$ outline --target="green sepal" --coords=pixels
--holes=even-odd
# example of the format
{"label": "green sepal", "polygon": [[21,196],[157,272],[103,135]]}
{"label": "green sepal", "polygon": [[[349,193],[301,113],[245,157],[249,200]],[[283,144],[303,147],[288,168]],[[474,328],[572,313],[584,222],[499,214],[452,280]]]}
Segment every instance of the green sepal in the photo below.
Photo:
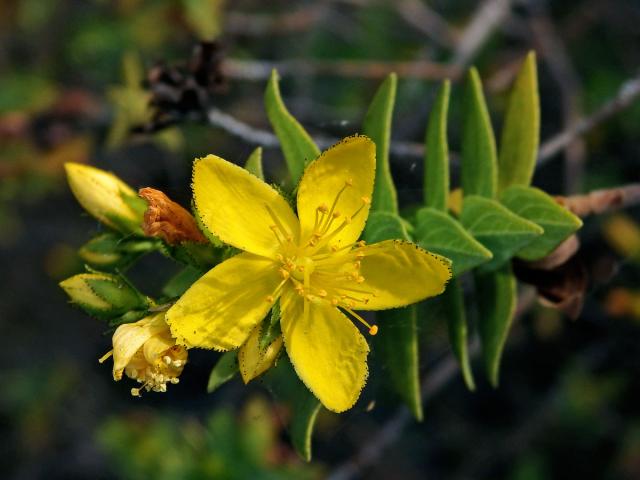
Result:
{"label": "green sepal", "polygon": [[398,213],[397,193],[391,174],[389,162],[389,149],[391,138],[392,119],[397,87],[397,77],[393,72],[385,80],[378,89],[370,105],[363,121],[362,129],[364,134],[372,139],[376,146],[376,171],[371,210]]}
{"label": "green sepal", "polygon": [[192,266],[201,270],[207,270],[219,263],[222,249],[218,248],[211,244],[206,244],[191,242],[183,242],[178,245],[173,245],[163,244],[161,251],[167,256],[183,264]]}
{"label": "green sepal", "polygon": [[239,371],[239,367],[237,357],[237,350],[234,350],[223,353],[216,364],[211,371],[210,374],[207,386],[207,392],[212,393],[221,386],[235,377]]}
{"label": "green sepal", "polygon": [[449,337],[453,352],[460,365],[463,378],[467,388],[471,391],[475,391],[475,384],[471,367],[468,345],[468,328],[462,289],[460,285],[460,280],[453,278],[442,295],[443,304],[447,321]]}
{"label": "green sepal", "polygon": [[245,164],[244,168],[258,178],[264,181],[264,175],[262,159],[262,147],[257,147],[251,154],[248,158]]}
{"label": "green sepal", "polygon": [[289,407],[291,411],[291,418],[288,430],[294,448],[300,457],[309,462],[312,457],[311,438],[316,419],[321,407],[320,403],[307,388],[297,376],[288,358],[282,355],[276,365],[270,369],[263,375],[262,379],[276,401]]}
{"label": "green sepal", "polygon": [[286,108],[280,94],[278,73],[274,69],[267,85],[264,98],[267,115],[273,129],[281,144],[281,148],[290,174],[293,185],[297,185],[307,164],[319,156],[320,151],[310,136]]}
{"label": "green sepal", "polygon": [[515,313],[517,301],[517,285],[515,277],[512,273],[511,264],[506,264],[496,271],[484,274],[476,273],[475,278],[475,284],[477,296],[478,312],[478,327],[482,348],[482,356],[486,374],[490,382],[494,387],[498,387],[500,362],[504,348]]}
{"label": "green sepal", "polygon": [[448,214],[429,207],[424,207],[417,212],[414,234],[416,241],[421,247],[438,254],[448,257],[452,262],[452,272],[454,277],[493,259],[493,254],[479,242],[454,218]]}
{"label": "green sepal", "polygon": [[500,145],[499,160],[499,191],[502,191],[508,187],[514,185],[528,186],[531,182],[535,168],[538,152],[540,124],[540,103],[539,98],[536,59],[535,52],[529,52],[519,72],[511,93],[503,127]]}
{"label": "green sepal", "polygon": [[482,84],[476,68],[471,68],[468,73],[464,95],[462,143],[461,154],[461,182],[464,195],[478,195],[490,198],[495,198],[498,180],[496,147],[494,134],[484,95],[482,89]]}
{"label": "green sepal", "polygon": [[426,206],[445,212],[447,209],[450,186],[449,161],[449,153],[447,137],[447,124],[450,93],[450,80],[445,80],[441,87],[430,115],[425,135],[424,182],[424,201]]}
{"label": "green sepal", "polygon": [[493,253],[493,259],[479,267],[483,271],[491,271],[500,267],[513,257],[517,252],[543,234],[543,228],[517,215],[496,201],[478,196],[466,196],[464,198],[460,220],[465,229],[477,240]]}
{"label": "green sepal", "polygon": [[384,240],[395,239],[411,240],[410,230],[412,226],[398,215],[392,213],[381,211],[370,212],[363,234],[363,238],[369,243],[376,243]]}
{"label": "green sepal", "polygon": [[187,291],[190,286],[202,276],[205,272],[200,269],[190,265],[188,265],[170,279],[164,286],[162,290],[162,294],[169,299],[176,298],[180,296]]}
{"label": "green sepal", "polygon": [[281,332],[280,319],[281,313],[280,308],[280,302],[277,300],[272,308],[270,314],[262,321],[259,340],[259,349],[262,351],[266,350],[273,341],[283,333]]}
{"label": "green sepal", "polygon": [[501,203],[518,215],[541,226],[544,230],[544,234],[516,253],[517,257],[529,261],[534,261],[543,258],[553,251],[556,247],[583,226],[581,219],[559,204],[550,196],[538,188],[515,185],[506,189],[500,196]]}

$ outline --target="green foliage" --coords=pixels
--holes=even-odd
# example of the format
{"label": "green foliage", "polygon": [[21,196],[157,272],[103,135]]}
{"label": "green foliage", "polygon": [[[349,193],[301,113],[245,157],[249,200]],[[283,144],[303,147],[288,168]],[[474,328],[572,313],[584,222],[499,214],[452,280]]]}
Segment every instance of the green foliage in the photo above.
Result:
{"label": "green foliage", "polygon": [[313,429],[321,404],[306,387],[298,377],[291,364],[287,358],[280,358],[276,365],[265,373],[263,379],[276,401],[292,407],[291,418],[289,426],[289,432],[294,447],[299,455],[306,461],[310,461],[312,456],[311,445],[311,438]]}
{"label": "green foliage", "polygon": [[376,175],[371,210],[397,213],[398,209],[396,189],[392,178],[389,163],[389,147],[391,139],[391,126],[397,86],[397,78],[396,74],[390,74],[378,89],[370,105],[363,122],[363,133],[371,138],[376,145]]}
{"label": "green foliage", "polygon": [[260,179],[264,181],[264,175],[262,159],[262,147],[257,147],[251,154],[248,158],[245,164],[245,169]]}
{"label": "green foliage", "polygon": [[297,184],[303,173],[306,164],[316,158],[321,153],[313,140],[300,124],[289,112],[286,108],[280,94],[278,74],[274,69],[265,92],[265,106],[268,117],[274,131],[280,142],[293,184]]}
{"label": "green foliage", "polygon": [[460,219],[462,224],[470,234],[492,252],[494,258],[482,266],[482,271],[489,271],[501,267],[518,251],[545,232],[541,227],[530,221],[518,216],[496,201],[478,196],[466,196],[464,200]]}
{"label": "green foliage", "polygon": [[475,390],[475,384],[471,367],[468,346],[468,330],[463,293],[459,279],[454,278],[450,282],[442,296],[443,301],[446,309],[446,313],[449,337],[453,352],[459,362],[464,380],[467,387],[471,391]]}
{"label": "green foliage", "polygon": [[449,153],[447,137],[447,125],[450,90],[450,81],[446,80],[442,84],[432,111],[430,115],[425,137],[425,156],[424,163],[425,167],[424,192],[425,205],[441,211],[446,211],[447,207],[450,186],[449,171]]}
{"label": "green foliage", "polygon": [[237,352],[236,350],[223,353],[214,367],[211,371],[210,374],[207,386],[207,392],[212,393],[218,389],[221,386],[234,378],[239,371],[239,367],[237,357]]}
{"label": "green foliage", "polygon": [[176,298],[183,294],[192,284],[202,276],[204,272],[202,270],[190,265],[187,265],[167,282],[162,289],[162,294],[169,298]]}
{"label": "green foliage", "polygon": [[528,186],[531,182],[537,159],[539,139],[540,121],[540,112],[535,52],[530,52],[527,56],[514,84],[511,94],[502,132],[499,156],[499,190],[501,191],[512,185],[519,185]]}
{"label": "green foliage", "polygon": [[467,77],[464,94],[461,160],[461,182],[464,195],[477,195],[489,198],[495,198],[496,192],[498,175],[497,170],[497,162],[495,138],[482,88],[482,84],[476,68],[471,68]]}
{"label": "green foliage", "polygon": [[511,271],[511,265],[505,265],[496,271],[488,273],[479,273],[475,275],[475,286],[477,295],[479,332],[482,346],[482,355],[486,374],[493,386],[497,388],[499,379],[499,367],[502,354],[513,318],[517,302],[517,289],[516,280]]}
{"label": "green foliage", "polygon": [[517,256],[522,259],[532,261],[541,259],[550,253],[562,242],[582,226],[582,221],[568,210],[561,206],[551,197],[540,189],[523,186],[512,186],[504,191],[500,196],[501,203],[519,216],[537,224],[545,230],[543,234],[518,252]]}
{"label": "green foliage", "polygon": [[370,243],[374,243],[390,239],[399,239],[410,240],[408,228],[412,226],[398,215],[382,211],[380,212],[371,212],[368,218],[363,235],[363,238]]}
{"label": "green foliage", "polygon": [[281,316],[280,309],[280,303],[278,300],[274,305],[269,315],[263,320],[260,333],[259,344],[259,348],[263,351],[267,349],[271,343],[277,339],[281,334],[280,320]]}
{"label": "green foliage", "polygon": [[238,419],[232,409],[220,408],[210,415],[204,424],[192,417],[171,415],[165,412],[161,415],[134,415],[109,419],[101,425],[98,431],[98,440],[110,460],[110,464],[119,478],[129,479],[152,478],[160,480],[214,478],[237,480],[251,478],[270,480],[303,479],[319,478],[315,468],[290,461],[273,462],[273,452],[280,448],[275,420],[266,403],[260,399],[253,399],[244,406]]}
{"label": "green foliage", "polygon": [[455,277],[492,259],[493,254],[471,235],[465,229],[458,220],[445,213],[430,207],[423,207],[417,213],[414,235],[418,244],[426,249],[447,257],[452,261],[453,276]]}

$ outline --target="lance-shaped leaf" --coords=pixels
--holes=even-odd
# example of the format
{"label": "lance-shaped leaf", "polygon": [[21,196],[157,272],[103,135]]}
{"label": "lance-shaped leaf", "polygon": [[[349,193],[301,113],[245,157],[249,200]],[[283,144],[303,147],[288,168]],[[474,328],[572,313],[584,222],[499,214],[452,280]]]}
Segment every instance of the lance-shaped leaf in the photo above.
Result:
{"label": "lance-shaped leaf", "polygon": [[544,230],[536,224],[517,215],[496,201],[477,196],[469,196],[464,198],[460,219],[461,223],[472,236],[492,252],[494,258],[480,268],[484,271],[491,271],[501,266],[511,258],[517,252],[543,234]]}
{"label": "lance-shaped leaf", "polygon": [[511,93],[501,137],[499,157],[499,190],[501,191],[512,185],[521,185],[528,186],[531,182],[537,158],[539,141],[540,113],[536,60],[535,52],[530,52],[527,56],[523,65],[517,77]]}
{"label": "lance-shaped leaf", "polygon": [[479,75],[475,68],[470,68],[465,87],[463,111],[463,124],[461,158],[461,182],[464,195],[478,195],[490,198],[495,198],[497,186],[497,160],[495,138]]}
{"label": "lance-shaped leaf", "polygon": [[293,183],[297,184],[302,175],[306,164],[316,158],[321,153],[310,136],[293,116],[288,111],[281,97],[277,72],[273,70],[265,92],[265,105],[267,114],[273,129],[281,144],[281,148]]}
{"label": "lance-shaped leaf", "polygon": [[257,147],[251,154],[248,158],[245,164],[245,169],[260,179],[264,181],[264,176],[262,158],[262,147]]}
{"label": "lance-shaped leaf", "polygon": [[416,218],[416,225],[414,233],[417,242],[421,247],[447,257],[452,260],[453,277],[455,277],[477,266],[487,262],[493,258],[492,253],[465,230],[459,222],[448,214],[429,207],[424,207],[418,211]]}
{"label": "lance-shaped leaf", "polygon": [[[393,390],[409,407],[416,419],[422,420],[423,416],[420,391],[418,345],[416,322],[417,315],[415,305],[404,308],[380,311],[376,315],[377,322],[381,327],[378,333],[374,338],[374,343],[380,354],[382,363],[386,366]],[[404,221],[399,216],[386,212],[372,212],[369,217],[363,238],[371,244],[385,240],[396,239],[410,240]]]}
{"label": "lance-shaped leaf", "polygon": [[212,370],[209,379],[207,387],[207,392],[212,393],[222,385],[230,381],[239,372],[239,368],[237,358],[237,350],[232,350],[234,351],[224,352]]}
{"label": "lance-shaped leaf", "polygon": [[277,363],[277,365],[266,372],[263,378],[266,385],[276,401],[289,407],[291,411],[291,420],[288,429],[295,450],[304,460],[310,461],[312,456],[311,443],[311,437],[316,418],[321,406],[319,402],[297,376],[288,358],[283,356]]}
{"label": "lance-shaped leaf", "polygon": [[468,329],[463,294],[459,279],[453,279],[442,294],[448,326],[449,338],[453,351],[459,363],[466,386],[471,391],[475,390],[475,385],[471,368],[468,347]]}
{"label": "lance-shaped leaf", "polygon": [[430,115],[426,132],[425,145],[424,199],[426,206],[443,211],[447,210],[448,199],[450,187],[449,164],[449,154],[447,136],[447,124],[450,90],[450,80],[444,80]]}
{"label": "lance-shaped leaf", "polygon": [[517,257],[530,261],[534,261],[543,258],[553,251],[558,245],[582,226],[582,221],[572,213],[560,205],[551,197],[540,189],[532,187],[514,185],[503,192],[500,197],[501,203],[515,213],[541,226],[544,230],[544,234],[536,239],[517,253]]}
{"label": "lance-shaped leaf", "polygon": [[396,191],[390,171],[389,160],[389,148],[391,137],[392,118],[396,94],[397,80],[396,74],[391,73],[378,89],[370,105],[363,122],[363,133],[371,138],[376,145],[376,170],[375,183],[371,207],[372,211],[385,211],[397,214],[398,208]]}
{"label": "lance-shaped leaf", "polygon": [[497,387],[499,380],[499,369],[502,353],[515,312],[517,300],[517,293],[516,280],[511,271],[511,266],[508,264],[494,272],[483,274],[477,274],[475,278],[476,290],[478,298],[478,325],[482,348],[483,362],[487,376],[493,386]]}

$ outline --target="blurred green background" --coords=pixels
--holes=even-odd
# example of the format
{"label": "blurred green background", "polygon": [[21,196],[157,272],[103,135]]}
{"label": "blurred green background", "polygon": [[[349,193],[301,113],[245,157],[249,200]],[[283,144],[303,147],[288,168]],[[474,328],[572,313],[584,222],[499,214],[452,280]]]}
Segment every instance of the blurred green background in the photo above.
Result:
{"label": "blurred green background", "polygon": [[[222,46],[225,86],[208,97],[209,105],[258,128],[269,129],[261,98],[271,66],[279,66],[284,98],[292,112],[312,134],[341,137],[356,132],[375,89],[386,75],[395,69],[400,77],[393,135],[395,140],[420,142],[438,84],[445,75],[455,76],[449,129],[452,151],[458,151],[461,126],[458,73],[473,63],[480,69],[497,130],[505,107],[507,89],[523,56],[531,49],[538,51],[543,141],[606,102],[626,79],[638,75],[640,63],[640,3],[626,0],[515,1],[335,0],[308,1],[136,0],[0,0],[0,298],[0,433],[0,477],[21,479],[116,478],[324,478],[337,473],[390,424],[398,404],[381,392],[385,370],[373,371],[361,401],[346,415],[321,414],[314,438],[314,461],[305,465],[288,445],[287,410],[273,403],[259,381],[246,388],[237,379],[210,396],[204,389],[217,354],[195,351],[180,383],[165,394],[131,398],[128,384],[112,382],[110,368],[96,361],[111,345],[105,326],[69,306],[57,282],[83,269],[75,252],[100,226],[80,210],[65,184],[62,166],[65,161],[87,162],[116,173],[134,187],[153,186],[188,206],[191,159],[211,152],[241,163],[256,146],[195,117],[154,133],[129,133],[150,117],[144,73],[161,61],[170,66],[188,62],[197,40],[217,38]],[[506,351],[500,389],[481,383],[476,393],[467,392],[458,374],[427,401],[423,424],[410,422],[395,441],[355,471],[355,478],[539,479],[554,478],[640,479],[640,240],[620,246],[621,224],[605,216],[588,219],[581,235],[581,253],[591,277],[584,313],[575,322],[537,304],[520,317]],[[534,183],[552,194],[569,194],[638,181],[640,156],[640,104],[636,104],[579,139],[536,171]],[[404,209],[421,198],[422,167],[420,157],[392,155],[392,170]],[[142,259],[130,275],[147,294],[153,295],[177,268],[159,254]],[[445,322],[420,322],[425,374],[448,350]],[[270,179],[280,179],[284,164],[277,149],[265,150],[265,164]],[[639,237],[637,207],[616,218]]]}

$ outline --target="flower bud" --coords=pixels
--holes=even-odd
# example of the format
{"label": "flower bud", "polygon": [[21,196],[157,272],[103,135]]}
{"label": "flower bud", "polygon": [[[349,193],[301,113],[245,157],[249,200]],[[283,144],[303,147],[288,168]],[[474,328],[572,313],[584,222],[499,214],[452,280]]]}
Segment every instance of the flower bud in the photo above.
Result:
{"label": "flower bud", "polygon": [[261,325],[257,325],[254,329],[247,340],[240,348],[238,352],[238,361],[240,373],[245,384],[257,377],[273,366],[283,344],[283,340],[282,335],[277,336],[265,349],[260,349],[260,343]]}
{"label": "flower bud", "polygon": [[157,241],[153,240],[136,237],[131,237],[125,240],[121,235],[111,232],[106,232],[95,237],[86,243],[78,250],[78,254],[83,261],[91,267],[104,271],[112,271],[119,268],[123,268],[128,266],[136,260],[142,253],[157,249]]}
{"label": "flower bud", "polygon": [[86,273],[73,276],[61,282],[60,285],[70,298],[71,302],[76,304],[91,315],[106,319],[112,319],[134,310],[141,310],[149,307],[150,301],[127,283],[119,276],[100,273]]}
{"label": "flower bud", "polygon": [[66,163],[65,167],[69,185],[75,197],[84,209],[103,224],[124,234],[135,234],[142,235],[141,225],[146,207],[146,202],[138,197],[132,188],[111,173],[91,166],[74,163]]}
{"label": "flower bud", "polygon": [[165,392],[168,383],[178,383],[178,378],[187,362],[188,353],[185,347],[176,344],[175,339],[171,336],[169,328],[165,320],[165,312],[160,312],[144,318],[137,322],[120,325],[116,330],[112,338],[113,349],[100,359],[100,364],[113,355],[113,377],[115,381],[122,380],[123,373],[140,384],[139,388],[131,388],[131,394],[138,397],[143,390],[159,392]]}

